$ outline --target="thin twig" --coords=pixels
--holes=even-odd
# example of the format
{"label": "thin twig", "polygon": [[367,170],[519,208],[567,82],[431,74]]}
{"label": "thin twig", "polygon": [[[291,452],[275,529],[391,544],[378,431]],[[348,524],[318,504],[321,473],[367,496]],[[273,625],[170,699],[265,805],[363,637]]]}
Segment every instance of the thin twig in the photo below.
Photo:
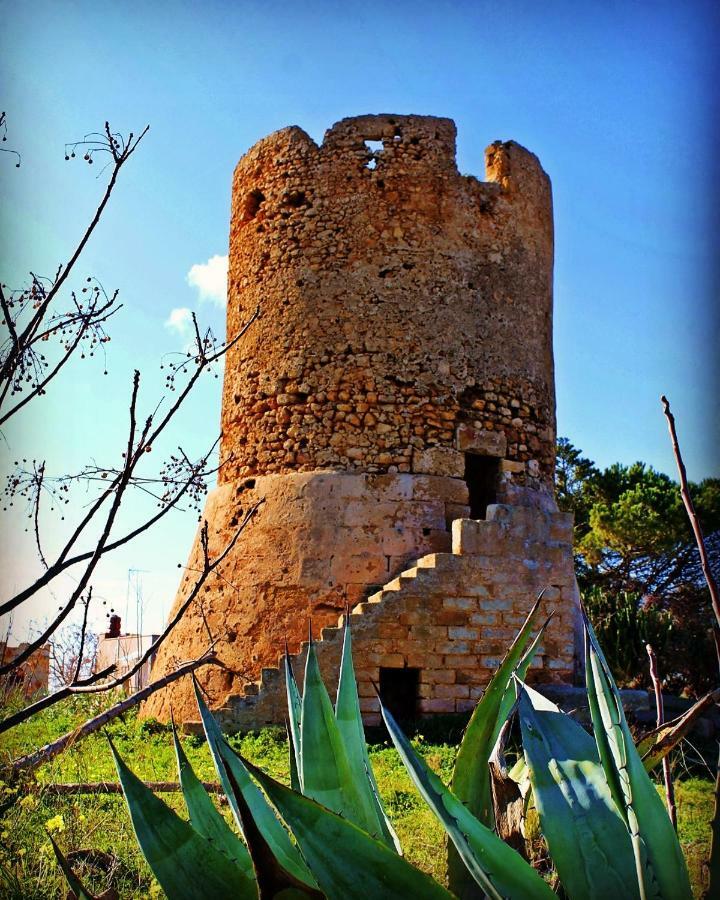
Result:
{"label": "thin twig", "polygon": [[[122,785],[118,782],[83,782],[81,783],[38,783],[29,787],[33,793],[64,795],[112,794],[123,794]],[[149,781],[144,784],[155,793],[169,793],[182,792],[182,786],[177,782]],[[211,782],[203,781],[202,785],[208,793],[224,794],[224,790],[220,782]]]}
{"label": "thin twig", "polygon": [[100,559],[104,547],[107,542],[122,501],[123,495],[131,476],[133,467],[137,462],[132,451],[135,442],[136,426],[136,410],[140,373],[136,370],[134,376],[129,412],[130,423],[124,468],[102,531],[89,562],[70,598],[53,621],[38,638],[28,643],[27,647],[10,662],[0,667],[0,675],[4,674],[20,665],[45,643],[67,617],[88,585],[90,578]]}
{"label": "thin twig", "polygon": [[[709,589],[715,620],[713,629],[719,670],[720,668],[720,596],[717,583],[711,569],[701,525],[698,519],[689,490],[686,471],[678,440],[674,416],[671,411],[668,399],[663,394],[661,401],[668,426],[674,454],[680,477],[680,488],[683,501],[696,541],[701,562],[702,571]],[[720,884],[720,757],[719,757],[714,796],[714,812],[711,827],[711,844],[708,864],[709,878],[706,898],[716,895]]]}
{"label": "thin twig", "polygon": [[680,477],[680,490],[683,501],[694,535],[700,557],[702,571],[709,589],[712,605],[715,616],[714,631],[718,661],[720,668],[720,592],[711,568],[701,524],[697,516],[692,498],[689,491],[687,475],[678,440],[674,416],[671,411],[669,402],[663,394],[661,401],[668,426],[675,459]]}
{"label": "thin twig", "polygon": [[207,522],[201,530],[201,537],[205,535],[203,546],[205,555],[203,568],[190,592],[160,635],[129,669],[113,680],[102,683],[102,679],[112,674],[116,667],[112,665],[98,673],[94,673],[81,681],[77,681],[39,699],[33,703],[0,721],[0,734],[8,731],[42,711],[75,694],[102,693],[122,686],[152,658],[182,618],[189,607],[198,595],[206,580],[231,552],[240,536],[257,512],[263,501],[262,498],[248,511],[232,538],[218,556],[211,560],[207,548]]}
{"label": "thin twig", "polygon": [[84,601],[84,606],[83,617],[80,634],[79,647],[75,671],[72,680],[73,684],[77,683],[81,674],[86,634],[89,609],[92,596],[92,586],[90,586],[86,597]]}
{"label": "thin twig", "polygon": [[[649,659],[650,674],[654,690],[656,709],[656,727],[660,728],[664,722],[664,707],[661,682],[658,674],[656,657],[652,646],[648,643],[646,649]],[[663,774],[668,812],[673,827],[677,832],[677,814],[675,802],[674,788],[671,774],[669,756],[665,755],[662,761]]]}
{"label": "thin twig", "polygon": [[97,731],[110,721],[174,681],[204,665],[219,664],[213,652],[209,651],[197,659],[183,664],[175,670],[87,721],[77,728],[41,748],[14,761],[9,769],[15,775],[22,771],[32,770],[45,763],[66,750],[80,740]]}

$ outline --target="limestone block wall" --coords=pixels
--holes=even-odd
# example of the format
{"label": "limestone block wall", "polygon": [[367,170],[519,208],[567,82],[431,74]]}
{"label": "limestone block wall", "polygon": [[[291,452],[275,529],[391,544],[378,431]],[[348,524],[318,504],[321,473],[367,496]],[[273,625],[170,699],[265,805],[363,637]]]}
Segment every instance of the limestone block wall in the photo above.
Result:
{"label": "limestone block wall", "polygon": [[[499,505],[490,508],[488,521],[461,519],[454,521],[451,552],[428,554],[351,612],[353,650],[361,707],[367,724],[379,724],[378,706],[373,683],[379,684],[381,668],[415,668],[419,670],[418,715],[428,715],[472,710],[540,591],[544,589],[544,610],[554,614],[528,677],[534,683],[571,681],[575,664],[575,634],[578,605],[572,553],[572,515],[562,513]],[[284,721],[286,714],[284,674],[279,664],[262,670],[260,679],[226,700],[219,713],[224,728],[241,730]],[[342,618],[334,626],[323,628],[317,648],[321,666],[331,693],[336,690],[342,640]],[[307,644],[292,658],[297,678],[301,682]]]}
{"label": "limestone block wall", "polygon": [[494,143],[486,151],[486,182],[458,172],[455,157],[455,127],[452,120],[432,117],[377,115],[344,119],[328,130],[320,147],[298,127],[285,128],[260,141],[238,162],[233,181],[227,332],[231,339],[259,305],[263,316],[228,356],[223,397],[223,482],[254,474],[321,469],[462,476],[463,459],[457,429],[466,426],[503,439],[505,458],[524,464],[508,473],[508,481],[551,494],[555,433],[552,340],[553,225],[550,181],[534,155],[514,142]]}
{"label": "limestone block wall", "polygon": [[[229,556],[176,627],[172,638],[160,647],[153,669],[154,676],[170,670],[176,661],[194,658],[208,646],[207,626],[218,639],[217,652],[227,669],[205,668],[201,678],[213,704],[223,704],[228,694],[240,692],[247,681],[258,679],[262,668],[274,664],[286,638],[292,651],[297,650],[305,638],[310,617],[318,631],[335,623],[348,604],[352,607],[383,586],[424,553],[451,551],[451,521],[469,514],[467,485],[460,479],[402,474],[357,474],[321,471],[256,477],[221,485],[210,494],[203,514],[209,525],[210,554],[218,555],[232,537],[245,512],[261,499],[265,502]],[[188,678],[151,697],[144,706],[144,714],[169,719],[171,706],[177,719],[195,715],[195,704]],[[185,600],[203,560],[197,538],[171,614]]]}

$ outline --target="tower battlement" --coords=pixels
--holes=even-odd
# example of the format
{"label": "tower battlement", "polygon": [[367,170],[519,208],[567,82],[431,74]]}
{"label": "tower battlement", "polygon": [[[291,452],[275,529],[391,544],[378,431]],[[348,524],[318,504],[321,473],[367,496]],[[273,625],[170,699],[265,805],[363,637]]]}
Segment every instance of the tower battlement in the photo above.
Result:
{"label": "tower battlement", "polygon": [[259,142],[240,160],[234,174],[228,297],[228,338],[232,337],[258,305],[263,317],[228,358],[223,407],[223,481],[249,475],[328,468],[364,472],[407,472],[461,476],[469,432],[491,432],[506,444],[502,456],[523,466],[514,473],[516,486],[551,491],[554,455],[554,402],[552,344],[552,208],[550,183],[535,156],[513,142],[492,144],[486,151],[487,182],[458,173],[455,158],[455,127],[452,120],[432,117],[379,115],[344,119],[328,130],[320,147],[298,127],[282,129]]}

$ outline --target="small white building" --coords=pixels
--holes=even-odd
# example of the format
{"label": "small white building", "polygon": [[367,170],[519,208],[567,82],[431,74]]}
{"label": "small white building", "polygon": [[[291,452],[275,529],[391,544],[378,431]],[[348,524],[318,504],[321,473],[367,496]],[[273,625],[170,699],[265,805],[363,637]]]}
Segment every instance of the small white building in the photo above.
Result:
{"label": "small white building", "polygon": [[[101,671],[114,663],[116,667],[110,678],[117,678],[128,672],[147,651],[159,635],[121,634],[121,616],[113,615],[110,619],[110,630],[105,634],[100,636],[94,671]],[[129,680],[124,686],[128,692],[134,692],[143,688],[149,684],[151,667],[154,659],[154,653]]]}

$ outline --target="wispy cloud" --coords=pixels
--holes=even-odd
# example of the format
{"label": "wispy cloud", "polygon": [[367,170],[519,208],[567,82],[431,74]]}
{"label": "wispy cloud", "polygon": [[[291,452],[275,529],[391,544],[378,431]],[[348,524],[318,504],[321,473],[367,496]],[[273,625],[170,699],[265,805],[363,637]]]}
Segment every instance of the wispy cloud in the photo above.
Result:
{"label": "wispy cloud", "polygon": [[187,275],[187,283],[198,290],[200,301],[212,302],[218,306],[224,308],[226,304],[226,300],[228,265],[228,256],[213,255],[207,262],[193,265]]}
{"label": "wispy cloud", "polygon": [[164,324],[166,328],[179,334],[185,334],[189,330],[192,319],[192,313],[190,309],[186,307],[172,309],[168,318]]}

